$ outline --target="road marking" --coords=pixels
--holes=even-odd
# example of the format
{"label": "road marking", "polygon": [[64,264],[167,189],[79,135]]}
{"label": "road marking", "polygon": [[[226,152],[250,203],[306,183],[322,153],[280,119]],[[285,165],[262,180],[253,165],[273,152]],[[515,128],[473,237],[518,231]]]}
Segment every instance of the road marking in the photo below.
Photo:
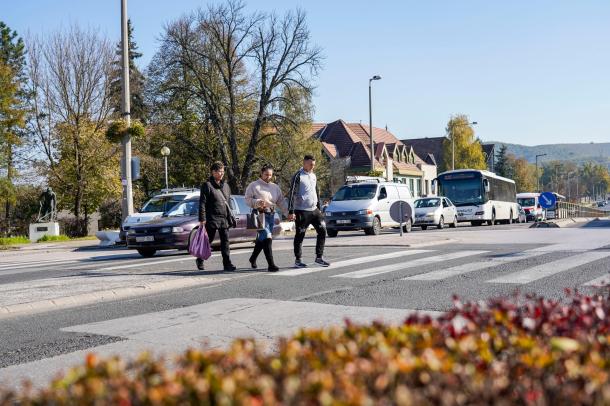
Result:
{"label": "road marking", "polygon": [[490,268],[500,265],[518,261],[538,256],[544,255],[546,253],[530,249],[530,251],[519,252],[495,257],[487,258],[483,261],[468,263],[445,269],[442,269],[411,276],[403,279],[404,280],[429,281],[442,280],[459,275]]}
{"label": "road marking", "polygon": [[515,272],[487,281],[487,283],[498,283],[525,284],[575,268],[610,256],[610,252],[596,251],[591,251],[575,255],[558,260],[545,263],[526,270]]}
{"label": "road marking", "polygon": [[306,268],[293,269],[267,274],[270,276],[296,276],[328,270],[333,270],[356,265],[364,263],[378,261],[415,255],[434,251],[428,250],[407,250],[405,251],[398,251],[384,254],[362,257],[354,258],[333,263],[330,267],[322,267],[314,266]]}
{"label": "road marking", "polygon": [[461,252],[456,252],[416,259],[405,263],[393,264],[379,267],[369,268],[347,273],[333,276],[331,277],[344,278],[364,278],[381,274],[423,266],[445,261],[462,258],[470,256],[479,255],[489,251],[459,251]]}
{"label": "road marking", "polygon": [[582,285],[585,286],[590,286],[599,287],[607,285],[610,285],[610,274],[606,274],[598,278],[592,280]]}

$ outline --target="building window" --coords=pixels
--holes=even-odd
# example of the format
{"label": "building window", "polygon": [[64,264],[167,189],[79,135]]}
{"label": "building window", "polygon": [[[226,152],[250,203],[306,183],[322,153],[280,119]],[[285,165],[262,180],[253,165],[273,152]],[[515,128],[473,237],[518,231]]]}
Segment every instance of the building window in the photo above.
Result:
{"label": "building window", "polygon": [[414,188],[414,181],[411,177],[411,179],[409,179],[409,187],[413,196],[417,196],[416,191]]}

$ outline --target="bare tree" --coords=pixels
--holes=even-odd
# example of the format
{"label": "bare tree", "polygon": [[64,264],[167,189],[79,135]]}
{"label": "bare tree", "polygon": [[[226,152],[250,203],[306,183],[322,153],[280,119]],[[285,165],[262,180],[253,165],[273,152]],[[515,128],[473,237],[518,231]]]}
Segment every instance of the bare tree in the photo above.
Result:
{"label": "bare tree", "polygon": [[[301,97],[303,93],[311,94],[313,88],[311,79],[317,75],[322,58],[320,49],[310,44],[310,36],[304,13],[300,11],[287,13],[280,18],[273,14],[246,14],[242,1],[232,0],[225,4],[212,6],[182,18],[168,26],[164,35],[162,48],[153,63],[158,72],[179,72],[185,80],[181,83],[177,81],[166,81],[166,87],[195,100],[199,108],[200,118],[211,131],[215,141],[217,154],[227,165],[228,179],[233,192],[243,192],[253,173],[253,167],[258,158],[257,151],[259,144],[273,134],[282,133],[282,127],[291,126],[295,128],[303,124],[282,113],[297,106],[290,106],[310,99]],[[299,91],[298,97],[291,97],[291,93]]]}
{"label": "bare tree", "polygon": [[[104,129],[111,110],[109,95],[109,79],[112,63],[112,49],[110,43],[94,30],[85,30],[72,25],[69,29],[41,37],[30,38],[28,51],[29,63],[29,81],[32,93],[30,131],[33,138],[33,145],[40,150],[50,183],[60,183],[70,191],[73,214],[79,219],[82,215],[83,199],[88,180],[87,175],[100,162],[84,152],[87,137],[104,137]],[[114,151],[99,151],[100,159],[109,159],[104,154],[114,155]],[[62,160],[69,160],[69,171],[65,165],[59,165]],[[61,143],[70,143],[69,148],[61,148]],[[68,150],[71,156],[65,156]]]}

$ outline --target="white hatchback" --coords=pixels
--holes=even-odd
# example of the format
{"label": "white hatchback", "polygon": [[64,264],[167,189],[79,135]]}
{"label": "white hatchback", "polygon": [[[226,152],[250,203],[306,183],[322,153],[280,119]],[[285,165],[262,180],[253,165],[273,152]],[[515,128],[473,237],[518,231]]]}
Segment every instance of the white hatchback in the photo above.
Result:
{"label": "white hatchback", "polygon": [[457,209],[449,199],[445,197],[430,197],[417,199],[414,204],[415,210],[415,217],[414,226],[419,226],[422,230],[426,230],[430,226],[434,226],[440,229],[444,228],[446,224],[453,228],[457,227],[458,220],[457,217]]}

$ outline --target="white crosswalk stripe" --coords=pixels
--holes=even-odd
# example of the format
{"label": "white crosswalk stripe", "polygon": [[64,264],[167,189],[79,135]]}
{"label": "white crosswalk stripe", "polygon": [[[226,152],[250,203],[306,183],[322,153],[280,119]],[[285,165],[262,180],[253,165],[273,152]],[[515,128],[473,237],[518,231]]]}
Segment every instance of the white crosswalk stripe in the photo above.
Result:
{"label": "white crosswalk stripe", "polygon": [[537,250],[531,250],[488,258],[482,261],[468,263],[445,269],[441,269],[408,277],[402,280],[430,281],[448,279],[448,278],[472,272],[490,268],[509,263],[531,258],[545,254],[545,252],[541,252]]}
{"label": "white crosswalk stripe", "polygon": [[423,266],[462,258],[471,256],[480,255],[489,251],[460,251],[451,253],[436,255],[417,259],[404,263],[393,264],[389,265],[364,269],[343,274],[331,276],[333,277],[342,278],[364,278],[381,274]]}
{"label": "white crosswalk stripe", "polygon": [[371,256],[361,257],[335,262],[328,268],[318,267],[313,267],[293,269],[267,274],[270,276],[296,276],[318,272],[326,270],[333,270],[370,262],[380,261],[425,253],[434,252],[430,250],[407,250],[405,251],[400,251]]}
{"label": "white crosswalk stripe", "polygon": [[610,274],[606,274],[601,276],[583,284],[583,286],[591,286],[598,287],[608,285],[610,285]]}
{"label": "white crosswalk stripe", "polygon": [[590,251],[580,254],[574,255],[554,261],[549,262],[520,271],[515,272],[487,281],[487,283],[498,283],[521,284],[525,284],[575,268],[593,262],[597,261],[610,256],[610,252],[604,251]]}

